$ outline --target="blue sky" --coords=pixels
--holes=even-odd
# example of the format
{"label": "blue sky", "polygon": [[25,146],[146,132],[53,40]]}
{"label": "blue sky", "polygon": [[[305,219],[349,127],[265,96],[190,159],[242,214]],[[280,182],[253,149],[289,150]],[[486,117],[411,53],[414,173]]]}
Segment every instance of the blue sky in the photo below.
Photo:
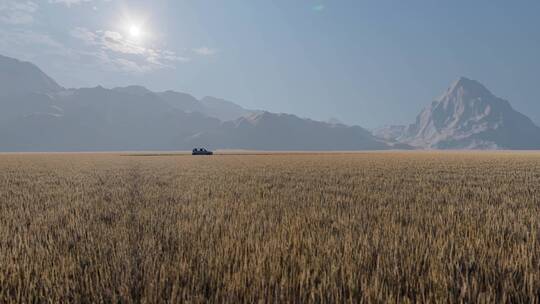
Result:
{"label": "blue sky", "polygon": [[[251,1],[229,0],[225,1],[183,0],[158,1],[116,0],[0,0],[0,54],[33,61],[65,87],[102,86],[110,87],[133,84],[140,84],[154,90],[172,89],[190,93],[198,97],[209,95],[225,98],[249,108],[291,113],[322,120],[335,117],[345,122],[367,127],[412,122],[420,109],[442,93],[454,79],[464,76],[483,82],[494,94],[509,100],[519,110],[540,123],[540,95],[537,89],[540,77],[540,1],[461,1],[362,1],[358,0],[326,1],[301,0]],[[129,34],[134,26],[143,33],[139,38]]]}

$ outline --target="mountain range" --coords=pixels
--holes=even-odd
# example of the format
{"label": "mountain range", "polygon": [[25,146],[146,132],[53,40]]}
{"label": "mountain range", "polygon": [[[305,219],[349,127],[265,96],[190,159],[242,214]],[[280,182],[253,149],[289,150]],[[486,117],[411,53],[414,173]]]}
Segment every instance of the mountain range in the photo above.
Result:
{"label": "mountain range", "polygon": [[189,94],[174,91],[154,92],[141,86],[131,86],[108,89],[100,86],[93,88],[67,89],[58,84],[35,65],[0,55],[0,151],[97,151],[130,150],[186,150],[200,146],[215,149],[291,150],[377,150],[400,149],[540,149],[540,129],[529,118],[513,109],[508,101],[496,97],[479,82],[461,77],[438,99],[422,110],[415,122],[407,126],[397,125],[378,129],[371,132],[359,126],[348,126],[335,119],[325,122],[302,118],[294,115],[246,109],[232,102],[213,97],[196,98]]}
{"label": "mountain range", "polygon": [[249,110],[229,101],[212,97],[205,97],[199,100],[189,94],[171,91],[153,92],[141,86],[133,86],[109,89],[100,86],[93,88],[65,89],[33,64],[6,57],[0,57],[0,151],[100,151],[123,150],[187,150],[197,146],[203,146],[214,149],[305,150],[381,150],[396,147],[376,137],[363,128],[335,123],[319,122],[291,115]]}
{"label": "mountain range", "polygon": [[540,149],[540,128],[533,123],[527,116],[514,110],[508,101],[495,96],[485,87],[477,81],[462,77],[452,84],[442,96],[423,109],[414,123],[407,126],[392,126],[376,130],[374,134],[384,139],[410,145],[418,148],[431,149],[494,149],[527,150]]}

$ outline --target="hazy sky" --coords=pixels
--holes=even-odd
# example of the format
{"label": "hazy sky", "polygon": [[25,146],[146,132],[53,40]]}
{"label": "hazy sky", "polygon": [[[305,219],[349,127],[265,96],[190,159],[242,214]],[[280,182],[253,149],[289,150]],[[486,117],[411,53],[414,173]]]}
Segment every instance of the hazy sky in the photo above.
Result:
{"label": "hazy sky", "polygon": [[154,90],[172,89],[187,92],[199,97],[210,95],[229,99],[245,107],[290,113],[323,120],[335,117],[345,122],[371,127],[387,124],[412,122],[420,109],[442,93],[454,79],[464,76],[481,81],[495,94],[511,101],[515,107],[540,123],[540,95],[538,88],[540,77],[540,1],[477,0],[447,1],[365,1],[361,0],[307,1],[278,0],[274,1],[229,0],[225,1],[183,0],[155,1],[119,0],[0,0],[0,54],[33,61],[65,87],[75,87],[103,85],[107,87],[134,84],[140,84]]}

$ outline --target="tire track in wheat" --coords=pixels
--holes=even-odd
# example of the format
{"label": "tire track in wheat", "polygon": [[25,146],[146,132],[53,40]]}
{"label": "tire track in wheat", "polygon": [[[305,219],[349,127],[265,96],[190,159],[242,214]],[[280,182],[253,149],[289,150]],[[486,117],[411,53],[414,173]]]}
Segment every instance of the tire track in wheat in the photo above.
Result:
{"label": "tire track in wheat", "polygon": [[129,193],[127,226],[128,224],[128,243],[130,263],[130,277],[129,286],[131,301],[134,303],[140,303],[143,296],[144,288],[144,275],[142,269],[142,260],[141,245],[143,229],[139,217],[139,213],[143,204],[143,196],[140,188],[142,185],[141,170],[140,165],[137,163],[130,168],[128,181]]}

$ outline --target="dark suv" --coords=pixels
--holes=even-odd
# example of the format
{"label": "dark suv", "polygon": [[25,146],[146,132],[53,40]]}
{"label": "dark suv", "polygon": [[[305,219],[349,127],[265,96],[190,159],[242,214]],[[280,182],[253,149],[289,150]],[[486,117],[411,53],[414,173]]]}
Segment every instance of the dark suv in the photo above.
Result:
{"label": "dark suv", "polygon": [[209,151],[204,148],[196,148],[192,150],[192,155],[213,155],[213,152],[211,151]]}

